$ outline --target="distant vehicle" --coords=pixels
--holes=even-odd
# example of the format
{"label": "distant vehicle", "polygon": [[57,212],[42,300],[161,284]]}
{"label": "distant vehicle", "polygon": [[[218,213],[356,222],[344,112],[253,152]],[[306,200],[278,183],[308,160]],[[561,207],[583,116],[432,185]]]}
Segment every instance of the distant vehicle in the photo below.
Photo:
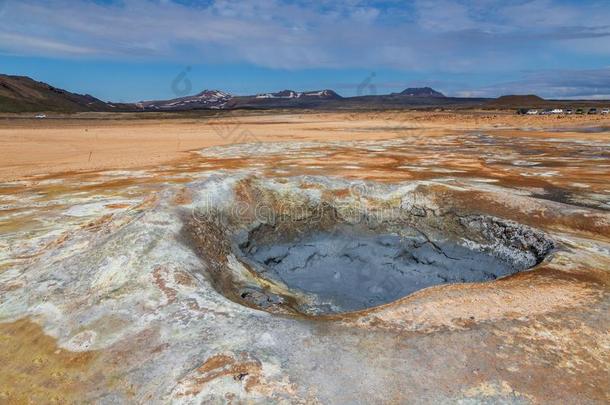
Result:
{"label": "distant vehicle", "polygon": [[517,108],[516,114],[520,115],[524,115],[528,113],[529,109],[525,108],[519,108],[518,110]]}
{"label": "distant vehicle", "polygon": [[34,117],[38,119],[44,119],[48,117],[44,114],[39,114]]}
{"label": "distant vehicle", "polygon": [[566,109],[565,111],[565,115],[566,114],[570,115],[574,113],[574,110],[572,109]]}
{"label": "distant vehicle", "polygon": [[529,109],[531,110],[527,110],[526,114],[529,115],[537,115],[539,114],[538,110],[534,109]]}
{"label": "distant vehicle", "polygon": [[598,113],[597,108],[590,108],[588,112],[588,114],[596,114]]}
{"label": "distant vehicle", "polygon": [[610,114],[610,108],[605,108],[601,110],[601,114]]}
{"label": "distant vehicle", "polygon": [[546,109],[541,112],[540,111],[540,115],[548,115],[552,114],[552,110],[550,109]]}
{"label": "distant vehicle", "polygon": [[551,111],[551,114],[561,114],[563,113],[563,109],[557,108],[556,108]]}
{"label": "distant vehicle", "polygon": [[583,113],[584,115],[584,110],[580,108],[576,110],[576,114],[582,115]]}

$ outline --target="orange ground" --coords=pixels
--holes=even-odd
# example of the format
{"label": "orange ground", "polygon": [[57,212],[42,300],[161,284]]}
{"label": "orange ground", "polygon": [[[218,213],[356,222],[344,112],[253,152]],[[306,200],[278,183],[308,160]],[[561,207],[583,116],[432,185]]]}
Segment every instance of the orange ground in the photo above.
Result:
{"label": "orange ground", "polygon": [[514,127],[597,126],[610,124],[610,116],[517,116],[509,112],[470,112],[464,113],[396,112],[389,111],[356,113],[275,113],[226,113],[221,118],[199,117],[134,119],[132,114],[110,116],[104,114],[42,120],[27,118],[6,118],[0,121],[0,181],[16,180],[25,176],[72,171],[137,168],[156,165],[186,158],[191,151],[210,146],[254,142],[267,142],[383,139],[409,135],[425,129],[426,136],[450,130],[481,130]]}

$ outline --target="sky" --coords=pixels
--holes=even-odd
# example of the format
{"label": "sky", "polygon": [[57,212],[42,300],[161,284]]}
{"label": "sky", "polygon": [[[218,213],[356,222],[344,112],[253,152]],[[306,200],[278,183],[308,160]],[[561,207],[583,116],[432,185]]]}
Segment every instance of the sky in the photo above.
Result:
{"label": "sky", "polygon": [[430,86],[451,96],[494,97],[505,94],[536,94],[549,98],[610,98],[610,0],[320,0],[316,1],[294,0],[0,0],[0,73],[25,75],[74,92],[91,94],[106,101],[125,102],[171,98],[212,88],[241,95],[288,89],[303,90],[332,89],[345,96],[398,92],[408,87]]}

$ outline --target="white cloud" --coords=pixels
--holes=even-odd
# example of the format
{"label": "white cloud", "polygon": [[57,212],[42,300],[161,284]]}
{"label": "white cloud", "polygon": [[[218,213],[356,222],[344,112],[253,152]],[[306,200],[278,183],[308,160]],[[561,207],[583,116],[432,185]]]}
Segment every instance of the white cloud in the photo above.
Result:
{"label": "white cloud", "polygon": [[48,40],[43,38],[38,38],[17,34],[9,34],[0,32],[0,43],[6,44],[5,45],[4,49],[13,53],[17,53],[25,47],[36,52],[43,53],[61,54],[75,56],[95,56],[100,55],[100,50],[79,46],[73,45],[52,40]]}
{"label": "white cloud", "polygon": [[456,96],[467,97],[495,97],[508,94],[536,94],[546,98],[569,99],[608,99],[610,92],[610,67],[600,69],[560,70],[541,71],[528,73],[518,80],[456,92]]}
{"label": "white cloud", "polygon": [[268,0],[247,1],[217,0],[209,6],[189,7],[167,0],[126,0],[110,6],[83,0],[8,0],[0,26],[0,50],[38,56],[168,60],[196,64],[243,62],[265,67],[293,69],[306,68],[388,68],[453,72],[496,71],[530,68],[537,63],[545,65],[544,53],[581,55],[610,56],[610,30],[603,27],[610,19],[610,10],[596,2],[573,6],[559,5],[550,0],[522,0],[516,3],[497,0],[444,0],[371,2],[355,0],[317,2]]}

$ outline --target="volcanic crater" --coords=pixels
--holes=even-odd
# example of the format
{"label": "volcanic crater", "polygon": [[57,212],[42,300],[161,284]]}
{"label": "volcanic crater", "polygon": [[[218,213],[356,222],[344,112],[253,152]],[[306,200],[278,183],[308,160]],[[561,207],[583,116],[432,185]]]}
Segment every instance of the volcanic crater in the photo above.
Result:
{"label": "volcanic crater", "polygon": [[438,205],[442,198],[424,187],[409,191],[392,190],[379,193],[383,186],[372,184],[346,184],[344,189],[327,189],[329,178],[306,186],[283,179],[282,183],[248,179],[237,184],[233,197],[221,205],[208,204],[195,210],[187,226],[200,254],[208,260],[207,272],[218,292],[237,303],[274,313],[287,313],[295,315],[318,316],[358,311],[393,302],[419,290],[444,284],[486,282],[527,270],[541,263],[556,245],[545,233],[525,225],[488,215],[456,212],[450,205]]}

